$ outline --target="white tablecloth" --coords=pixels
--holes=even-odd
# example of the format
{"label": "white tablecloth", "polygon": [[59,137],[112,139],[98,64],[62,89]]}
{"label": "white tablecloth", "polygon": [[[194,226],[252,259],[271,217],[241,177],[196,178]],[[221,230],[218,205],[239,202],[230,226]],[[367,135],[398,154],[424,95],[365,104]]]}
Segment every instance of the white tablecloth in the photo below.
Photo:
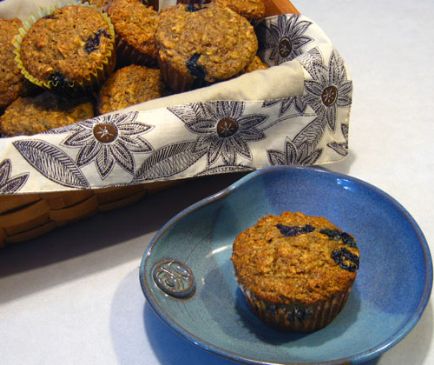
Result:
{"label": "white tablecloth", "polygon": [[[97,216],[83,222],[64,228],[35,241],[0,251],[0,364],[73,364],[226,365],[232,363],[204,351],[180,338],[154,315],[144,301],[138,282],[138,267],[143,251],[156,230],[172,216],[186,206],[226,186],[239,177],[232,175],[212,178],[206,183],[194,181],[161,193],[129,208]],[[420,225],[432,247],[434,240],[434,143],[434,117],[434,66],[433,27],[434,1],[420,0],[416,2],[360,0],[299,0],[294,3],[302,12],[318,22],[333,41],[350,66],[354,82],[353,106],[350,129],[350,155],[343,163],[327,166],[332,170],[343,172],[374,184],[394,197],[406,207]],[[434,364],[433,306],[431,301],[418,325],[405,339],[375,362],[381,365]]]}

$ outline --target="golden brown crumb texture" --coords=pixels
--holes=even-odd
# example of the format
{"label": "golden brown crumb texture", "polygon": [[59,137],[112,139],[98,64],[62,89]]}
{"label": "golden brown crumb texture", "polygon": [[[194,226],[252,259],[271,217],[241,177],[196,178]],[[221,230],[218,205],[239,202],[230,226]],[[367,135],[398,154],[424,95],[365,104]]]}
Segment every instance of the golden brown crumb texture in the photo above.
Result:
{"label": "golden brown crumb texture", "polygon": [[[323,229],[337,230],[335,226],[325,218],[307,216],[301,213],[284,212],[281,216],[268,215],[260,219],[255,226],[251,227],[239,234],[234,243],[232,259],[239,283],[260,299],[275,303],[288,303],[299,302],[307,305],[320,301],[324,301],[336,294],[348,292],[356,276],[356,272],[351,272],[340,267],[331,256],[334,250],[346,249],[353,254],[359,256],[359,248],[346,246],[342,241],[331,239],[326,235],[319,232]],[[303,227],[310,224],[315,230],[308,233],[287,237],[276,227],[279,225]]]}
{"label": "golden brown crumb texture", "polygon": [[18,67],[15,62],[14,46],[13,46],[12,42],[16,34],[18,34],[18,29],[22,26],[22,22],[18,19],[0,19],[0,100],[0,109],[6,107],[22,93],[24,88],[24,79]]}
{"label": "golden brown crumb texture", "polygon": [[162,92],[162,84],[160,78],[160,73],[159,69],[148,68],[136,65],[131,65],[118,70],[109,78],[100,91],[98,106],[98,111],[102,114],[125,108],[132,105],[160,97]]}

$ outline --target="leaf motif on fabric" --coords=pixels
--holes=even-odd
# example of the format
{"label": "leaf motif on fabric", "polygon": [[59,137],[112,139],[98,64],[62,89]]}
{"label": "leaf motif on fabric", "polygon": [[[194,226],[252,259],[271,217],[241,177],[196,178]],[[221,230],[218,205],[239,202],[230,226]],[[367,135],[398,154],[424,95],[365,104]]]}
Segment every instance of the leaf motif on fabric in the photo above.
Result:
{"label": "leaf motif on fabric", "polygon": [[328,143],[327,146],[334,150],[337,153],[342,156],[346,156],[348,153],[348,147],[346,143],[342,143],[332,142],[330,143]]}
{"label": "leaf motif on fabric", "polygon": [[28,179],[30,173],[21,174],[11,178],[11,168],[12,170],[11,162],[8,158],[0,163],[0,194],[11,194],[19,190],[24,186]]}
{"label": "leaf motif on fabric", "polygon": [[294,145],[300,145],[303,143],[307,143],[310,145],[316,146],[319,142],[323,134],[325,129],[326,121],[316,118],[306,126],[297,134],[293,140]]}
{"label": "leaf motif on fabric", "polygon": [[315,149],[315,147],[310,145],[306,142],[301,143],[299,146],[295,145],[289,138],[287,138],[285,144],[283,152],[274,150],[268,150],[267,152],[269,161],[271,165],[298,165],[305,166],[314,165],[322,153],[322,149]]}
{"label": "leaf motif on fabric", "polygon": [[221,174],[230,173],[245,172],[252,171],[255,169],[252,167],[243,165],[238,165],[230,166],[224,165],[216,166],[212,168],[207,169],[201,172],[196,175],[197,177],[204,176],[214,175]]}
{"label": "leaf motif on fabric", "polygon": [[[180,119],[186,124],[188,124],[193,121],[194,121],[201,115],[205,116],[206,114],[201,103],[196,103],[198,104],[191,104],[179,106],[168,107],[167,109],[176,116]],[[200,118],[203,119],[207,119],[205,118]]]}
{"label": "leaf motif on fabric", "polygon": [[284,165],[288,164],[286,162],[285,154],[279,151],[273,150],[268,150],[267,152],[269,161],[271,165],[275,166],[276,165]]}
{"label": "leaf motif on fabric", "polygon": [[341,128],[342,134],[345,140],[345,142],[341,143],[336,142],[336,141],[328,143],[327,146],[334,150],[337,153],[342,156],[344,156],[348,155],[348,125],[346,124],[341,124]]}
{"label": "leaf motif on fabric", "polygon": [[48,179],[64,186],[78,188],[88,187],[89,183],[74,161],[67,154],[57,147],[41,140],[33,140],[27,139],[13,142],[14,146],[30,165]]}
{"label": "leaf motif on fabric", "polygon": [[195,141],[189,141],[165,146],[157,150],[148,158],[144,162],[136,172],[135,176],[133,181],[144,181],[170,177],[176,175],[190,167],[206,154],[206,151],[194,151]]}

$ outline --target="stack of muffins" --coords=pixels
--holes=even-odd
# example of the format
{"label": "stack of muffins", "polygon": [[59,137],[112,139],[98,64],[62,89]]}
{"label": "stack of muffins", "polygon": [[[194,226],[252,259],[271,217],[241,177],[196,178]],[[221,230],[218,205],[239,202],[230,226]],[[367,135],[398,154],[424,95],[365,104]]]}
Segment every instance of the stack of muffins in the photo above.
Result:
{"label": "stack of muffins", "polygon": [[264,0],[246,0],[178,1],[178,5],[159,11],[155,10],[159,1],[126,0],[71,0],[54,9],[45,9],[24,23],[17,19],[0,19],[0,45],[4,51],[0,56],[0,136],[30,135],[114,111],[168,94],[182,92],[232,78],[242,74],[267,67],[257,56],[258,42],[252,23],[264,17],[265,11]]}

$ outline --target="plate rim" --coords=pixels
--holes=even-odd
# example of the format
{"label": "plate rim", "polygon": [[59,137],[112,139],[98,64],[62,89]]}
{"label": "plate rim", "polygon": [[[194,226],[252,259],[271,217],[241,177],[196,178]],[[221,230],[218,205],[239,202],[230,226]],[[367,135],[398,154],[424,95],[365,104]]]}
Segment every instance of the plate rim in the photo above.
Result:
{"label": "plate rim", "polygon": [[145,274],[145,265],[155,246],[165,232],[186,216],[203,207],[223,199],[250,181],[266,174],[272,173],[296,171],[308,171],[313,174],[323,174],[332,177],[346,179],[373,191],[387,200],[404,215],[416,234],[418,241],[423,253],[425,264],[425,283],[423,292],[420,298],[418,306],[408,322],[384,341],[368,350],[347,357],[321,362],[302,362],[302,364],[321,365],[336,365],[348,362],[363,362],[371,360],[379,356],[397,344],[410,333],[422,316],[428,304],[431,295],[433,279],[433,268],[432,259],[428,243],[421,229],[415,220],[405,207],[389,194],[372,184],[358,178],[338,172],[331,171],[321,167],[291,166],[273,166],[253,171],[220,191],[202,199],[179,212],[170,219],[158,230],[149,243],[142,257],[139,270],[139,280],[144,295],[154,312],[161,319],[176,333],[198,347],[227,359],[253,365],[293,365],[298,364],[293,362],[265,362],[246,357],[235,352],[226,350],[207,341],[193,334],[177,323],[169,316],[165,314],[151,291],[146,284]]}

